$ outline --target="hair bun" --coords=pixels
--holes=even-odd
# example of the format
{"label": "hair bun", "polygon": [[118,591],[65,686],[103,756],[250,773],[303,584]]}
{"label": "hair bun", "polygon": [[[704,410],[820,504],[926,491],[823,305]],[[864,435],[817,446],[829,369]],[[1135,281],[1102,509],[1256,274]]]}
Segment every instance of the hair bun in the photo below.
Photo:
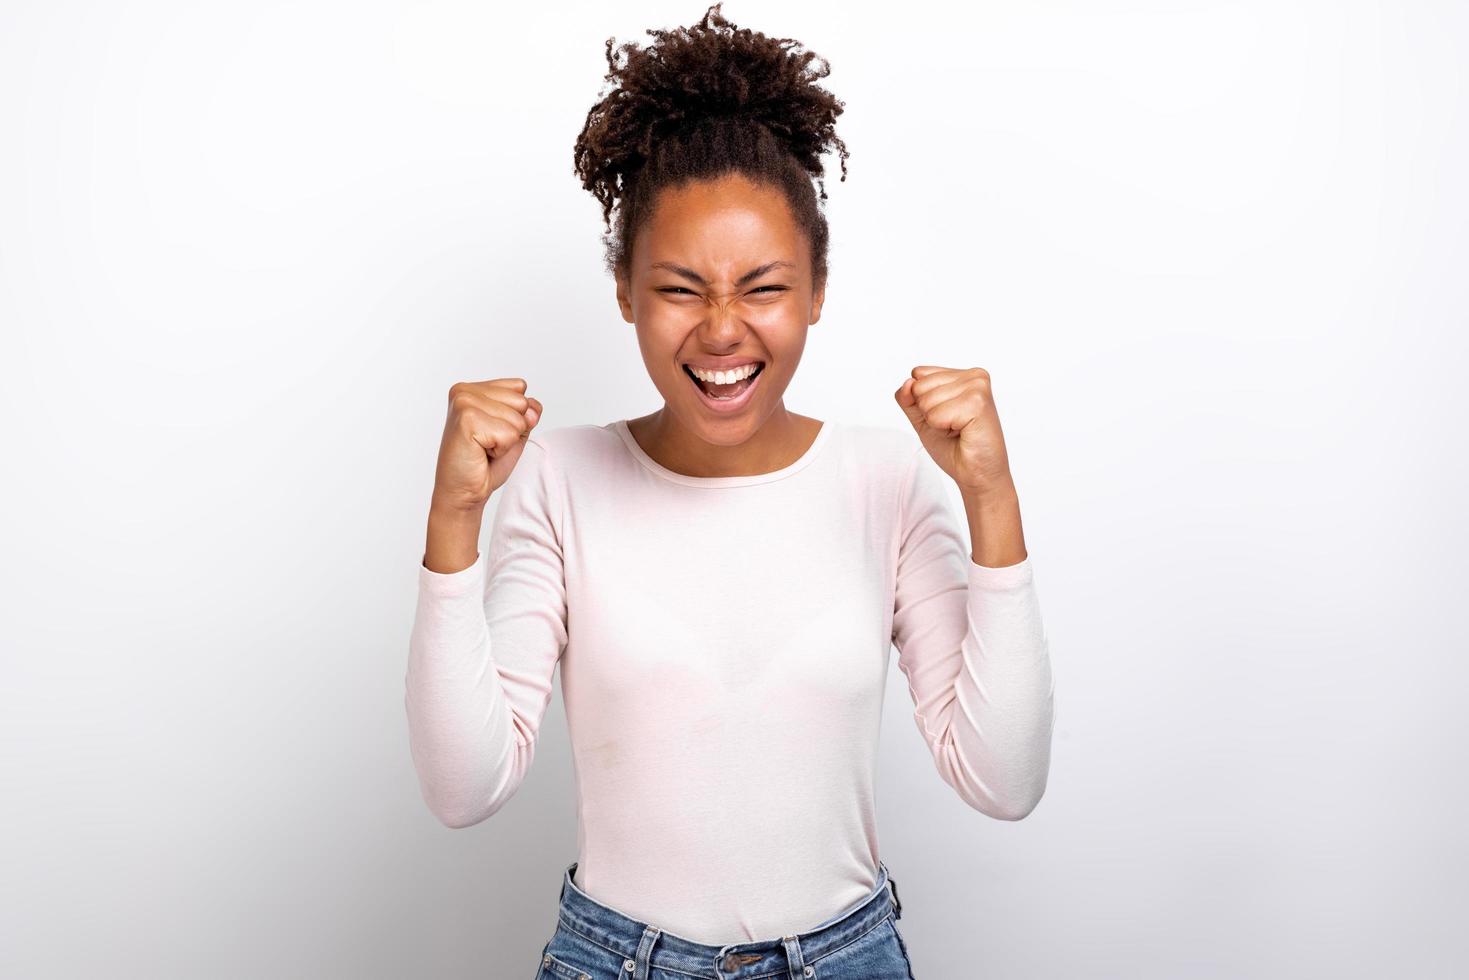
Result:
{"label": "hair bun", "polygon": [[654,42],[644,49],[631,42],[616,46],[614,37],[605,41],[609,70],[603,79],[617,85],[588,115],[589,132],[599,112],[608,127],[637,137],[606,162],[629,171],[654,154],[658,140],[726,120],[754,121],[769,130],[813,177],[825,174],[820,157],[832,145],[841,151],[842,180],[846,175],[846,149],[835,133],[836,117],[843,112],[843,102],[815,82],[831,73],[829,63],[793,38],[777,38],[736,25],[721,14],[722,0],[709,8],[697,24],[665,30],[647,29]]}

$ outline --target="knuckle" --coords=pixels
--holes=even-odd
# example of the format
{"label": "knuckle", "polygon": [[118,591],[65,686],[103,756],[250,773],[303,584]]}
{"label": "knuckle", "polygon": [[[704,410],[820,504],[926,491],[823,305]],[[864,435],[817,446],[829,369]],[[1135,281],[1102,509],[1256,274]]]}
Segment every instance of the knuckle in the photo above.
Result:
{"label": "knuckle", "polygon": [[476,390],[472,384],[465,382],[457,382],[449,389],[449,399],[451,403],[457,405],[472,404],[476,397]]}

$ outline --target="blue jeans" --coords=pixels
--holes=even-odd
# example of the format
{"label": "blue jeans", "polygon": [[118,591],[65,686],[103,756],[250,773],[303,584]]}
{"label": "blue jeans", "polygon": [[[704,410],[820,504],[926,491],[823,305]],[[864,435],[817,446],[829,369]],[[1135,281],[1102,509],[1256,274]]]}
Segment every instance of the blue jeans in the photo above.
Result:
{"label": "blue jeans", "polygon": [[780,980],[914,980],[905,944],[894,922],[902,915],[896,885],[881,861],[879,878],[872,892],[854,906],[806,932],[774,939],[715,945],[696,943],[635,919],[592,899],[573,882],[575,862],[563,874],[557,929],[544,948],[536,980]]}

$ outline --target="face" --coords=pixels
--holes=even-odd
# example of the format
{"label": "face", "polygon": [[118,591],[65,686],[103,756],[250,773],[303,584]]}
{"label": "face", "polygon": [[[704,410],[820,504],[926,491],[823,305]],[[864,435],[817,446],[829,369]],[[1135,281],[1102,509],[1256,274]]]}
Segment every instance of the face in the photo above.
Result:
{"label": "face", "polygon": [[[731,445],[745,441],[773,416],[785,414],[782,398],[800,360],[809,325],[818,322],[825,291],[814,292],[809,247],[781,192],[735,175],[663,191],[647,224],[635,235],[628,279],[618,279],[617,298],[624,320],[634,324],[645,365],[673,420],[708,443]],[[748,393],[723,405],[709,400],[690,374],[690,366],[730,366],[749,362],[761,364]]]}

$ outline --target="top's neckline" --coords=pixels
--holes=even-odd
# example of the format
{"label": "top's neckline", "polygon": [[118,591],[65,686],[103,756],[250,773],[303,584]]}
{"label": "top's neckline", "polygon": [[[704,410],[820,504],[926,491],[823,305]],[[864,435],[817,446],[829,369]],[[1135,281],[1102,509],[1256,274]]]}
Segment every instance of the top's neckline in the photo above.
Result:
{"label": "top's neckline", "polygon": [[639,445],[628,427],[628,419],[621,419],[612,423],[611,427],[635,459],[651,472],[665,480],[685,486],[711,488],[736,487],[768,483],[789,477],[807,467],[816,457],[826,442],[834,423],[828,419],[823,422],[811,444],[803,454],[787,466],[766,473],[715,477],[702,477],[678,473],[658,463]]}

